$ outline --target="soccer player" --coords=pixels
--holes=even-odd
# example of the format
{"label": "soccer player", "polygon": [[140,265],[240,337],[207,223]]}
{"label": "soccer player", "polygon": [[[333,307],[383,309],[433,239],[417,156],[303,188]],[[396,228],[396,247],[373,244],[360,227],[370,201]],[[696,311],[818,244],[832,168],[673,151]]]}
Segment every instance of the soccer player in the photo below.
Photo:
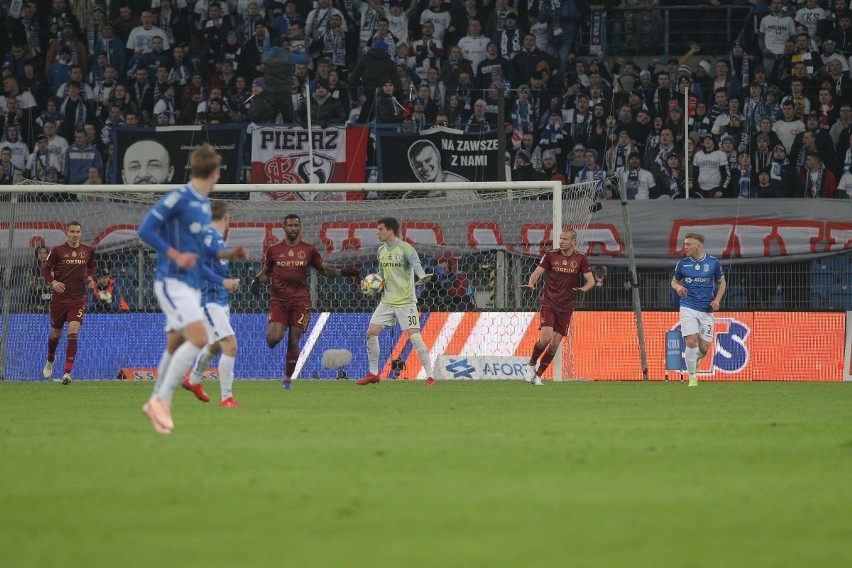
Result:
{"label": "soccer player", "polygon": [[[369,373],[355,382],[360,386],[378,382],[380,347],[378,337],[384,328],[393,326],[397,321],[401,328],[407,332],[408,338],[415,349],[427,376],[426,384],[430,387],[435,385],[429,353],[421,335],[415,292],[415,285],[424,284],[430,281],[434,275],[425,273],[418,255],[413,247],[399,238],[400,226],[398,220],[392,217],[382,217],[377,222],[377,238],[382,244],[378,247],[379,275],[384,279],[384,284],[381,301],[372,314],[367,332],[366,343],[369,366]],[[414,276],[419,279],[415,283]]]}
{"label": "soccer player", "polygon": [[547,272],[547,276],[541,295],[540,320],[540,336],[534,347],[530,360],[526,380],[537,387],[543,385],[542,376],[552,361],[563,338],[567,335],[576,302],[577,291],[587,292],[596,286],[587,256],[576,250],[577,234],[575,230],[567,229],[561,232],[559,238],[559,249],[545,253],[526,284],[521,288],[534,289],[541,276]]}
{"label": "soccer player", "polygon": [[[199,352],[207,344],[207,335],[203,320],[200,286],[202,277],[215,278],[198,258],[208,254],[204,239],[212,220],[208,196],[219,179],[221,158],[209,144],[203,144],[192,151],[189,158],[190,170],[189,183],[164,195],[142,220],[138,233],[143,242],[158,251],[158,265],[154,288],[155,295],[166,318],[166,345],[157,369],[158,377],[151,397],[143,406],[143,411],[151,421],[155,431],[164,434],[172,433],[174,425],[170,410],[175,388],[190,368]],[[244,246],[217,252],[217,257],[233,260],[249,256]]]}
{"label": "soccer player", "polygon": [[266,341],[271,350],[283,340],[284,330],[289,328],[286,356],[285,373],[282,385],[285,390],[291,390],[291,383],[300,352],[299,342],[309,323],[312,309],[308,283],[308,269],[312,266],[322,275],[330,278],[337,277],[352,277],[360,275],[358,270],[353,268],[337,269],[327,266],[324,262],[315,246],[303,241],[301,237],[301,222],[298,215],[290,214],[284,218],[284,228],[285,238],[269,247],[265,254],[262,268],[251,285],[252,292],[256,294],[261,284],[269,284],[271,294]]}
{"label": "soccer player", "polygon": [[202,402],[209,402],[209,397],[204,391],[201,384],[203,373],[218,354],[222,353],[218,366],[220,385],[220,406],[224,408],[241,406],[233,397],[232,391],[235,361],[237,350],[237,340],[230,322],[229,293],[236,291],[240,280],[230,278],[230,268],[228,260],[216,258],[219,252],[227,249],[223,237],[227,230],[230,219],[227,202],[220,200],[211,200],[212,223],[204,238],[204,243],[207,248],[207,256],[204,262],[215,276],[214,280],[204,279],[201,286],[205,329],[208,337],[208,345],[200,351],[194,362],[191,376],[183,378],[182,387],[191,392]]}
{"label": "soccer player", "polygon": [[676,266],[671,285],[680,298],[680,313],[681,333],[686,345],[685,357],[689,379],[689,386],[697,386],[697,372],[700,360],[707,355],[713,338],[714,322],[713,311],[719,310],[721,301],[726,291],[726,283],[721,264],[716,258],[706,254],[703,249],[704,235],[697,233],[686,233],[684,241],[684,250],[686,257],[680,260]]}
{"label": "soccer player", "polygon": [[71,374],[76,356],[79,330],[83,322],[87,304],[87,285],[94,288],[94,278],[96,267],[93,248],[81,242],[82,226],[78,221],[71,221],[65,227],[66,242],[53,248],[42,266],[42,274],[52,289],[50,304],[50,319],[51,329],[49,334],[47,359],[43,369],[43,379],[51,379],[57,346],[62,334],[65,322],[68,322],[66,351],[64,370],[61,382],[66,385],[72,381]]}

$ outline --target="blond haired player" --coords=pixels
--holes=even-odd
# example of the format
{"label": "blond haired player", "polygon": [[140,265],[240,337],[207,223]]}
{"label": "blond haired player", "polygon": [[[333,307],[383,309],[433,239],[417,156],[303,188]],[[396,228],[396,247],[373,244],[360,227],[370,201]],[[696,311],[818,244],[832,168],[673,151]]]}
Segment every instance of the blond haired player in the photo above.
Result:
{"label": "blond haired player", "polygon": [[577,241],[577,232],[567,228],[561,232],[559,238],[559,249],[545,253],[526,284],[522,288],[534,289],[541,276],[546,272],[547,276],[541,297],[540,320],[540,336],[534,347],[530,360],[526,380],[536,386],[543,385],[541,378],[553,359],[562,340],[569,328],[575,305],[578,291],[586,292],[594,288],[595,282],[587,257],[575,249]]}

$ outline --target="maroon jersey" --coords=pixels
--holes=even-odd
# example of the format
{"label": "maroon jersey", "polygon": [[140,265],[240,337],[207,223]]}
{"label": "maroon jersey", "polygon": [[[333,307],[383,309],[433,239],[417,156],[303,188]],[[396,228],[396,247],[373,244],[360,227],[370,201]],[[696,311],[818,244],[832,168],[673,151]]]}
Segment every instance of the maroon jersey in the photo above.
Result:
{"label": "maroon jersey", "polygon": [[271,277],[271,302],[281,304],[310,303],[310,295],[308,285],[308,270],[310,266],[319,269],[324,263],[316,247],[303,241],[291,246],[282,241],[268,247],[264,259],[264,265]]}
{"label": "maroon jersey", "polygon": [[52,295],[52,302],[72,303],[80,302],[85,305],[87,296],[87,278],[95,276],[96,267],[93,248],[82,243],[76,248],[70,247],[67,242],[53,248],[42,267],[42,274],[49,283],[56,280],[65,285],[65,291],[61,294],[54,291]]}
{"label": "maroon jersey", "polygon": [[538,265],[547,271],[547,276],[541,298],[541,306],[560,311],[569,311],[574,309],[577,291],[573,288],[582,286],[585,281],[584,274],[590,272],[590,265],[587,257],[576,250],[566,257],[559,250],[545,253]]}

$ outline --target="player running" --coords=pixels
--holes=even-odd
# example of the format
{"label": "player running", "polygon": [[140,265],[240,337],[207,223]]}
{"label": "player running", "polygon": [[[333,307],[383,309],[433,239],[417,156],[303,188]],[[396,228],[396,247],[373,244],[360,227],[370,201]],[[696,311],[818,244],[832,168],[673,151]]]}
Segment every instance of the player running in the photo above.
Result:
{"label": "player running", "polygon": [[526,284],[521,288],[534,289],[541,276],[547,271],[547,276],[541,295],[540,320],[540,336],[534,347],[530,360],[526,380],[535,386],[543,386],[542,376],[552,361],[562,340],[567,334],[575,306],[578,291],[587,292],[596,286],[587,257],[575,249],[577,241],[577,232],[568,228],[560,233],[558,250],[545,253]]}
{"label": "player running", "polygon": [[61,337],[65,322],[68,322],[64,369],[61,383],[67,385],[73,380],[71,375],[77,351],[79,330],[83,322],[87,304],[87,286],[95,288],[94,278],[96,267],[93,248],[81,242],[82,226],[78,221],[72,221],[65,226],[66,242],[53,248],[42,266],[42,274],[52,289],[50,304],[50,329],[47,358],[43,368],[43,378],[49,380],[52,376],[57,346]]}
{"label": "player running", "polygon": [[679,261],[675,269],[671,285],[680,298],[680,315],[681,333],[686,345],[685,358],[689,379],[689,386],[698,386],[697,374],[700,360],[706,356],[713,340],[714,324],[713,311],[719,310],[721,301],[726,291],[726,282],[721,264],[716,258],[703,252],[704,236],[698,233],[686,233],[684,241],[684,251],[687,256]]}
{"label": "player running", "polygon": [[[199,352],[208,342],[201,305],[201,277],[215,278],[203,262],[199,264],[198,259],[206,255],[208,248],[203,241],[212,220],[208,196],[220,177],[221,156],[208,144],[203,144],[190,153],[190,178],[189,183],[164,195],[142,220],[138,233],[143,242],[158,251],[158,265],[154,291],[161,309],[166,316],[166,346],[157,369],[157,378],[152,395],[142,410],[150,420],[157,433],[167,434],[173,432],[174,426],[171,414],[171,403],[175,389],[192,365]],[[220,251],[216,257],[231,260],[249,257],[244,246]]]}
{"label": "player running", "polygon": [[208,345],[200,351],[195,360],[190,376],[183,379],[182,386],[191,392],[202,402],[209,402],[209,397],[204,391],[201,384],[203,373],[218,354],[222,353],[218,366],[220,386],[220,406],[224,408],[241,406],[233,397],[234,366],[237,349],[237,339],[230,321],[229,292],[235,292],[239,285],[239,280],[230,278],[230,268],[228,259],[218,257],[218,252],[226,250],[224,235],[227,231],[230,219],[227,202],[220,200],[211,200],[212,223],[204,238],[204,243],[207,248],[207,256],[204,261],[216,279],[210,280],[204,279],[201,286],[204,322],[208,338]]}
{"label": "player running", "polygon": [[[366,343],[369,366],[369,373],[364,377],[356,381],[359,386],[379,382],[379,365],[380,347],[378,337],[385,327],[390,327],[398,322],[401,329],[405,330],[427,375],[427,386],[432,387],[437,383],[432,376],[432,366],[429,353],[420,333],[420,324],[416,302],[415,285],[424,284],[430,281],[434,275],[425,273],[418,255],[413,246],[399,238],[400,225],[397,219],[385,216],[377,221],[377,236],[381,244],[377,254],[380,268],[379,275],[385,280],[381,300],[372,315],[367,332]],[[415,282],[415,274],[419,280]]]}
{"label": "player running", "polygon": [[308,268],[313,267],[322,275],[330,278],[359,276],[358,270],[353,268],[337,269],[327,266],[315,246],[303,241],[301,237],[301,221],[297,214],[288,214],[284,220],[285,238],[267,249],[261,270],[251,284],[251,291],[256,294],[262,284],[268,284],[271,293],[266,340],[270,349],[275,348],[283,338],[285,329],[289,329],[286,356],[285,373],[282,385],[285,390],[291,390],[291,383],[300,352],[300,339],[308,327],[312,308],[308,282]]}

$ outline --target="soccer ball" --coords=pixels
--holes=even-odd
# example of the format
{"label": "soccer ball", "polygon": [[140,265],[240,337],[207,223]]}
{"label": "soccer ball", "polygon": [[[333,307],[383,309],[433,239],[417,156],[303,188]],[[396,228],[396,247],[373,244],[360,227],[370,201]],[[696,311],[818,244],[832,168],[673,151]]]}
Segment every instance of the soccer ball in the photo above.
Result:
{"label": "soccer ball", "polygon": [[98,299],[103,302],[106,303],[111,303],[113,299],[113,297],[111,293],[107,291],[100,291],[98,294]]}
{"label": "soccer ball", "polygon": [[365,296],[371,296],[383,288],[384,284],[382,277],[377,274],[373,273],[368,275],[361,281],[361,289]]}

